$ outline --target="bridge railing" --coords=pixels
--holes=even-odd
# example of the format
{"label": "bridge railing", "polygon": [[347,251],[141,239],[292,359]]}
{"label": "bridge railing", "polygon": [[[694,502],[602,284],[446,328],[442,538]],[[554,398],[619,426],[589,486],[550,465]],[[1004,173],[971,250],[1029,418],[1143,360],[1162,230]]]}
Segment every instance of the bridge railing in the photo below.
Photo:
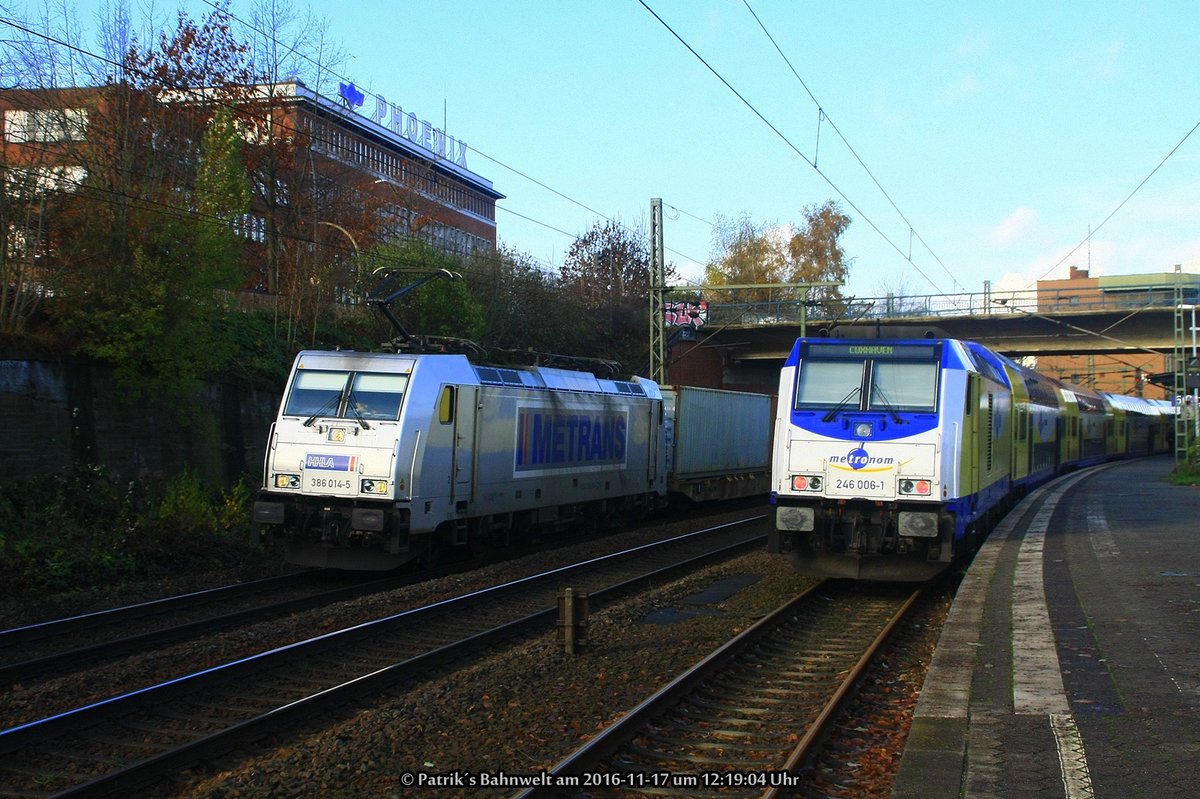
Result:
{"label": "bridge railing", "polygon": [[[1080,312],[1172,307],[1174,300],[1172,289],[1155,287],[1103,291],[1093,287],[1077,289],[1052,289],[901,296],[870,298],[849,297],[839,301],[774,300],[744,303],[714,302],[708,305],[707,326],[783,324],[798,324],[802,321],[851,323],[863,320],[919,318],[1008,314],[1012,312],[1045,313]],[[1200,301],[1193,289],[1184,302],[1195,303]]]}

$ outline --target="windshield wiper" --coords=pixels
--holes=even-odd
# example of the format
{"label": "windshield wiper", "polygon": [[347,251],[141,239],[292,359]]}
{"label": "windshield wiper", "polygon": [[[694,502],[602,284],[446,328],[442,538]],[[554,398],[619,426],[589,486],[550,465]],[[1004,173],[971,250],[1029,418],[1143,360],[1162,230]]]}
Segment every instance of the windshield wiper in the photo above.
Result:
{"label": "windshield wiper", "polygon": [[356,419],[363,429],[370,429],[370,427],[361,414],[358,408],[353,389],[350,389],[347,394],[347,409],[351,411]]}
{"label": "windshield wiper", "polygon": [[335,410],[341,399],[341,393],[333,396],[316,410],[313,415],[308,418],[303,424],[305,427],[311,426],[318,417],[327,415],[329,411]]}
{"label": "windshield wiper", "polygon": [[833,420],[840,411],[844,409],[855,396],[861,393],[861,386],[856,386],[838,403],[828,412],[822,417],[822,421],[827,423]]}
{"label": "windshield wiper", "polygon": [[895,423],[900,424],[904,423],[903,418],[899,416],[894,407],[886,397],[882,390],[877,386],[873,386],[873,393],[877,395],[884,408],[889,414]]}

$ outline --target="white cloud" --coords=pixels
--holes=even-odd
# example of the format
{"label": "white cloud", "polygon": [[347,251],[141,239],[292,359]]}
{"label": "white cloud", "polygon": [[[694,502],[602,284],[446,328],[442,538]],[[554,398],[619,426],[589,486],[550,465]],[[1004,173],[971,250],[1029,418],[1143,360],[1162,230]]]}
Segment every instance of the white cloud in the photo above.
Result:
{"label": "white cloud", "polygon": [[1022,238],[1027,236],[1037,220],[1037,212],[1027,207],[1018,207],[987,233],[986,239],[988,243],[994,246],[1007,246],[1019,242]]}
{"label": "white cloud", "polygon": [[1106,42],[1088,42],[1085,46],[1081,46],[1068,53],[1067,60],[1070,70],[1103,81],[1111,81],[1119,77],[1126,48],[1125,42],[1120,39]]}
{"label": "white cloud", "polygon": [[981,90],[980,80],[973,74],[964,74],[957,79],[947,84],[943,89],[941,95],[944,102],[952,104],[960,102],[979,94]]}

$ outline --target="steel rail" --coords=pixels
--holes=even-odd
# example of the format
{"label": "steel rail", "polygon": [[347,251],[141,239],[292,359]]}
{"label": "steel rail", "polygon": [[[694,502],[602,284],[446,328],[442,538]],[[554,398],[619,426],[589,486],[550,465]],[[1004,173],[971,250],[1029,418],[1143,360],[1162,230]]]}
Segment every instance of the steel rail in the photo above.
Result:
{"label": "steel rail", "polygon": [[[703,537],[766,518],[760,515],[582,562],[431,604],[271,650],[0,732],[0,755],[99,723],[149,704],[164,703],[214,683],[236,684],[239,677],[296,660],[307,660],[314,652],[353,642],[383,630],[420,619],[437,611],[452,610],[475,603],[486,603],[535,584],[575,576],[587,570],[645,556],[648,551],[700,541]],[[557,616],[557,607],[551,606],[522,616],[312,694],[113,771],[88,782],[54,793],[56,797],[108,796],[124,794],[205,759],[227,751],[248,740],[263,736],[287,723],[337,703],[376,692],[402,678],[466,656],[473,650],[525,631],[532,625],[548,626]],[[644,584],[743,550],[750,544],[760,544],[765,535],[753,532],[735,542],[590,592],[592,605],[598,606]]]}
{"label": "steel rail", "polygon": [[[389,577],[362,583],[320,591],[304,596],[209,617],[182,624],[139,633],[11,663],[0,665],[0,684],[19,683],[82,664],[91,666],[98,662],[174,642],[196,638],[206,634],[253,622],[258,622],[336,602],[344,601],[406,585],[413,581],[408,577]],[[277,586],[267,585],[273,578],[263,581],[256,581],[257,589],[248,591],[232,591],[218,595],[203,591],[204,599],[194,605],[174,601],[191,595],[183,595],[155,601],[172,603],[158,606],[154,614],[193,610],[221,601],[236,599],[294,585],[300,586],[304,580],[282,581]],[[119,608],[100,612],[106,614],[117,614],[103,617],[107,627],[123,623]],[[70,626],[59,631],[63,636],[74,630]],[[144,619],[148,614],[139,614],[129,620]],[[226,591],[235,585],[210,591]],[[138,608],[155,603],[144,603]],[[32,640],[43,640],[47,635]]]}
{"label": "steel rail", "polygon": [[[829,728],[845,701],[852,693],[884,644],[921,596],[923,589],[919,588],[913,592],[868,648],[813,722],[780,769],[788,773],[794,772],[806,761]],[[772,786],[763,792],[761,799],[776,799],[786,791],[782,786]]]}
{"label": "steel rail", "polygon": [[317,570],[277,576],[171,596],[124,606],[0,630],[0,648],[48,637],[62,635],[81,629],[88,629],[100,624],[115,624],[124,623],[132,619],[204,604],[247,595],[299,582],[304,579],[310,579],[329,570]]}
{"label": "steel rail", "polygon": [[[650,726],[664,726],[661,721],[684,701],[695,696],[698,688],[733,665],[737,659],[761,642],[768,641],[802,607],[811,603],[837,581],[823,581],[793,598],[714,651],[555,765],[548,773],[554,784],[527,788],[513,795],[513,799],[584,796],[579,787],[571,785],[572,777],[590,773],[602,787],[607,764]],[[780,763],[770,764],[778,774],[789,774],[816,740],[879,649],[919,596],[919,590],[908,597],[874,636],[849,672],[809,724],[802,744]],[[693,796],[704,787],[693,775],[684,775],[682,780],[661,773],[640,775],[629,781],[613,780],[608,788],[600,787],[601,791],[616,789],[630,795],[653,794]],[[754,792],[740,794],[757,796],[760,792],[751,780],[745,785]],[[713,795],[722,792],[711,788]]]}

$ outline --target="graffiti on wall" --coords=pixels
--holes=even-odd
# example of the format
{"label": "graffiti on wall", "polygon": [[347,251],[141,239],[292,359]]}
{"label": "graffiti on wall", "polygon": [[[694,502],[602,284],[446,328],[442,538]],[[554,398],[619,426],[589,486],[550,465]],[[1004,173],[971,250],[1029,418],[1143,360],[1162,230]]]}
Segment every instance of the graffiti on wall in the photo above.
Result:
{"label": "graffiti on wall", "polygon": [[708,321],[708,304],[706,300],[697,302],[666,302],[664,306],[665,324],[669,326],[690,326],[698,328],[706,325]]}

